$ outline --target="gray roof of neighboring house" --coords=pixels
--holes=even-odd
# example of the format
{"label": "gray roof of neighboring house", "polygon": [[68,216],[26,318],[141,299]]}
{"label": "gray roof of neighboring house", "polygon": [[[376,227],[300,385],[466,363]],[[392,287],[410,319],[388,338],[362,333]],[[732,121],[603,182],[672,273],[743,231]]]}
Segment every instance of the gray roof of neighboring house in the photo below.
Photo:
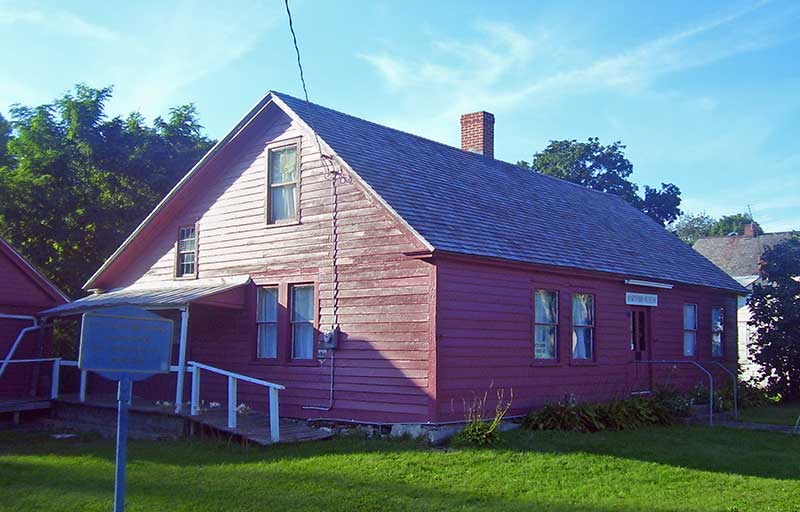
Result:
{"label": "gray roof of neighboring house", "polygon": [[436,250],[524,262],[575,268],[720,288],[740,292],[745,291],[736,281],[650,218],[620,198],[476,154],[373,123],[283,94],[272,92],[302,119],[394,210]]}
{"label": "gray roof of neighboring house", "polygon": [[696,251],[703,255],[731,276],[736,277],[759,276],[759,260],[765,249],[781,242],[800,232],[779,232],[777,233],[768,233],[757,236],[726,236],[708,237],[697,240],[693,246]]}

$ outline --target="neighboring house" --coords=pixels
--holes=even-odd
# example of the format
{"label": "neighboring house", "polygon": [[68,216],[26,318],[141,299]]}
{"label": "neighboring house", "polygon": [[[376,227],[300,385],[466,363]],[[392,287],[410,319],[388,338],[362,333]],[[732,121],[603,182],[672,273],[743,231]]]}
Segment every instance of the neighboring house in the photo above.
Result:
{"label": "neighboring house", "polygon": [[[572,395],[581,401],[602,400],[650,389],[658,383],[705,383],[704,375],[690,363],[712,359],[736,365],[736,300],[742,286],[624,200],[493,159],[493,115],[483,112],[462,116],[462,149],[451,147],[271,91],[191,170],[84,286],[95,294],[45,313],[64,317],[100,307],[130,304],[168,312],[178,321],[174,363],[192,360],[281,384],[282,416],[380,422],[439,422],[463,419],[463,404],[493,387],[513,388],[513,413]],[[153,398],[175,389],[175,375],[135,384],[135,392]],[[225,402],[225,381],[210,374],[203,384],[203,399]],[[262,408],[267,398],[263,388],[242,386],[239,400]],[[330,350],[323,334],[338,331],[338,348]],[[686,363],[654,364],[652,359]],[[175,395],[186,400],[181,386]]]}
{"label": "neighboring house", "polygon": [[[0,237],[0,364],[5,359],[21,330],[34,325],[33,316],[43,309],[67,303],[68,297],[37,270],[4,240]],[[0,397],[23,397],[32,395],[36,390],[38,367],[28,364],[13,364],[7,366],[0,378]],[[27,333],[14,357],[21,359],[47,356],[47,333],[40,330],[32,331]]]}
{"label": "neighboring house", "polygon": [[[756,222],[746,226],[743,235],[718,236],[702,238],[696,241],[693,248],[731,276],[751,293],[753,286],[759,279],[759,263],[764,250],[790,238],[799,232],[762,233]],[[748,296],[741,296],[738,301],[738,321],[739,363],[744,377],[754,377],[759,367],[749,360],[750,354],[749,345],[751,341],[751,329],[748,324],[750,317],[750,312],[747,303]]]}

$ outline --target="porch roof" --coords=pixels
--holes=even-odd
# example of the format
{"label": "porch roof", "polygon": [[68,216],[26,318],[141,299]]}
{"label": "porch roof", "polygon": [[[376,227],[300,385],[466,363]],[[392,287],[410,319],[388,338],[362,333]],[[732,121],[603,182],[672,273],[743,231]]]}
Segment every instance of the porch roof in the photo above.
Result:
{"label": "porch roof", "polygon": [[159,283],[143,284],[138,284],[90,295],[81,299],[42,311],[38,314],[43,317],[60,317],[81,314],[88,311],[103,308],[122,306],[133,306],[148,309],[162,309],[181,308],[191,303],[246,285],[250,280],[250,276],[241,276],[221,278],[208,278],[189,281],[167,281]]}

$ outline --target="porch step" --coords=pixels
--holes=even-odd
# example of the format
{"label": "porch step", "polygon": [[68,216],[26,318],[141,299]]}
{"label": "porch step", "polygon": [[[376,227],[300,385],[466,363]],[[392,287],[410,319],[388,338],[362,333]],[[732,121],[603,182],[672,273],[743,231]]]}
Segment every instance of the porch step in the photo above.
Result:
{"label": "porch step", "polygon": [[27,411],[51,409],[52,401],[49,399],[30,397],[32,398],[18,398],[0,399],[0,413],[13,413]]}
{"label": "porch step", "polygon": [[[207,411],[197,416],[186,416],[190,421],[204,425],[218,431],[239,436],[251,442],[263,445],[273,444],[269,432],[269,416],[261,413],[252,411],[245,415],[238,415],[237,420],[237,426],[234,430],[227,426],[227,411],[223,409]],[[310,427],[304,420],[294,420],[282,418],[280,422],[280,443],[291,443],[326,439],[334,436],[332,429]]]}

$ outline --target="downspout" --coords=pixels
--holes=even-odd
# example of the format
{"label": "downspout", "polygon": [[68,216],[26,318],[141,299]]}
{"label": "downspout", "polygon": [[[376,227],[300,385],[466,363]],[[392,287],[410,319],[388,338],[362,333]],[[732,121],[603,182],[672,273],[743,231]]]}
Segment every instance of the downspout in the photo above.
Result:
{"label": "downspout", "polygon": [[186,358],[187,336],[189,316],[189,305],[187,304],[181,308],[181,322],[179,348],[177,382],[176,386],[175,413],[180,415],[183,405],[183,392],[186,367]]}
{"label": "downspout", "polygon": [[44,325],[39,324],[39,319],[33,316],[4,314],[0,313],[0,319],[24,320],[31,321],[34,325],[22,329],[19,333],[16,339],[0,367],[0,377],[3,375],[5,370],[26,333],[36,330],[41,329]]}

